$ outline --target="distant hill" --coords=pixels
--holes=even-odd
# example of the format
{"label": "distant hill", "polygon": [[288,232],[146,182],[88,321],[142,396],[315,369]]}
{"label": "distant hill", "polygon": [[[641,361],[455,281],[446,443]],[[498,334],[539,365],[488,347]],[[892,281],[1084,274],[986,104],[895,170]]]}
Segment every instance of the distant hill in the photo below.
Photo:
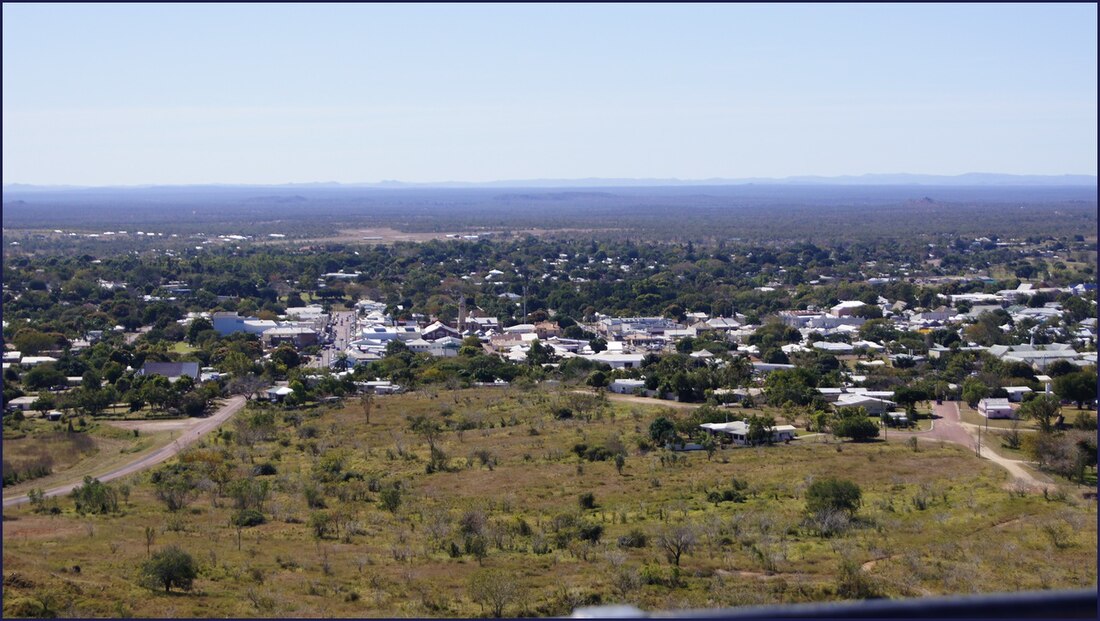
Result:
{"label": "distant hill", "polygon": [[67,185],[45,186],[15,183],[3,185],[3,193],[74,192],[104,190],[156,190],[161,191],[206,189],[213,190],[242,189],[330,189],[353,188],[397,189],[524,188],[612,188],[702,186],[761,185],[896,186],[984,187],[995,186],[1062,187],[1097,187],[1097,175],[1017,175],[975,172],[958,175],[927,175],[906,173],[835,176],[795,176],[780,178],[715,178],[692,180],[669,178],[605,178],[505,180],[485,182],[464,182],[454,181],[417,183],[388,180],[375,183],[347,183],[325,182],[276,184],[197,184],[191,185],[81,186]]}

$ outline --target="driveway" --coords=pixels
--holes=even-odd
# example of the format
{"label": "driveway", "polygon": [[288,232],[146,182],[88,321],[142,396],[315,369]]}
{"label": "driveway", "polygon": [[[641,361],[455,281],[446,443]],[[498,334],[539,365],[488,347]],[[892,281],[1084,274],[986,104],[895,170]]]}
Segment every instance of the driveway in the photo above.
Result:
{"label": "driveway", "polygon": [[[683,409],[696,409],[701,404],[696,404],[684,403],[659,399],[614,393],[608,391],[604,393],[609,400],[664,407]],[[585,394],[596,394],[590,391],[577,390],[573,392]]]}
{"label": "driveway", "polygon": [[[243,396],[235,396],[226,400],[222,406],[210,417],[201,419],[172,443],[134,461],[103,474],[95,475],[100,481],[105,482],[150,468],[173,457],[230,418],[244,406],[246,401]],[[44,490],[44,496],[51,497],[67,494],[83,483],[80,481]],[[28,500],[26,494],[3,499],[3,508],[16,506]]]}

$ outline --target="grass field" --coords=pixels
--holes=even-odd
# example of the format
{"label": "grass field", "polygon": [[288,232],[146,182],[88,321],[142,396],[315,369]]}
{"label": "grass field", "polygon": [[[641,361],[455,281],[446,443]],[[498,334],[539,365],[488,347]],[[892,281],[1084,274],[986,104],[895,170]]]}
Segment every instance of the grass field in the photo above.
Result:
{"label": "grass field", "polygon": [[[549,412],[565,395],[539,391],[484,389],[416,393],[375,398],[369,425],[359,404],[297,412],[302,421],[286,420],[277,408],[275,437],[248,447],[215,433],[198,449],[244,478],[257,464],[272,464],[271,493],[262,507],[268,523],[238,531],[228,524],[235,511],[232,499],[203,491],[182,511],[168,512],[143,474],[131,480],[132,494],[119,515],[78,517],[67,499],[59,516],[37,515],[26,506],[4,513],[4,615],[42,614],[42,605],[60,616],[474,616],[488,614],[468,587],[472,577],[488,571],[515,591],[502,610],[507,615],[567,615],[578,605],[627,601],[649,610],[831,600],[855,596],[918,597],[923,595],[1092,586],[1096,583],[1096,508],[1069,485],[1064,496],[1021,495],[1005,490],[1006,472],[963,448],[928,444],[915,451],[900,443],[839,444],[823,435],[771,447],[683,453],[638,449],[656,415],[683,417],[689,413],[653,406],[618,402],[574,408],[575,418],[557,421]],[[804,523],[804,491],[813,479],[827,476],[849,478],[862,488],[863,500],[855,521],[841,533],[826,538]],[[192,592],[165,594],[138,587],[135,570],[147,556],[145,527],[153,528],[152,551],[175,543],[195,557],[201,571]],[[429,452],[423,435],[412,431],[407,417],[419,415],[447,424],[435,443],[446,454],[444,471],[427,474]],[[658,543],[660,534],[687,525],[697,541],[675,567]],[[627,456],[620,475],[612,461],[582,461],[573,449],[578,444],[626,447]],[[710,502],[706,493],[730,488],[735,478],[745,482],[745,502]],[[318,538],[309,523],[320,511],[339,516],[336,531]],[[400,484],[400,504],[391,513],[380,502],[393,482]],[[643,547],[619,545],[634,530],[647,536]],[[308,507],[306,496],[322,495],[325,509]],[[576,532],[603,528],[596,538],[583,541]],[[593,494],[593,508],[582,508],[579,497]]]}
{"label": "grass field", "polygon": [[93,422],[86,431],[69,434],[64,431],[65,425],[39,420],[27,420],[22,423],[22,437],[5,437],[3,441],[4,460],[16,464],[48,455],[52,473],[3,488],[3,497],[23,495],[33,488],[47,488],[81,480],[85,474],[103,473],[132,460],[139,455],[156,449],[170,442],[174,435],[168,432],[146,433],[136,436],[130,431],[119,429],[104,423]]}

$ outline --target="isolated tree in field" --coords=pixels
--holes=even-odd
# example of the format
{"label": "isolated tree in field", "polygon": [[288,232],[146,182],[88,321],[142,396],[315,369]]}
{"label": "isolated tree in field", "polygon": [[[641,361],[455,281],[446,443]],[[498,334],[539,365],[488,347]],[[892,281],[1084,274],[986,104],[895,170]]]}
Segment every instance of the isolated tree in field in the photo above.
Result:
{"label": "isolated tree in field", "polygon": [[850,481],[831,478],[815,480],[809,487],[805,493],[807,513],[818,514],[830,511],[840,511],[851,515],[855,513],[861,504],[861,490],[856,484]]}
{"label": "isolated tree in field", "polygon": [[1042,433],[1049,433],[1053,431],[1055,421],[1060,411],[1060,405],[1057,397],[1050,395],[1041,395],[1021,405],[1017,412],[1017,418],[1034,421]]}
{"label": "isolated tree in field", "polygon": [[650,424],[649,429],[649,433],[650,437],[656,444],[661,445],[675,440],[677,435],[674,423],[665,417],[659,417]]}
{"label": "isolated tree in field", "polygon": [[197,565],[191,556],[176,546],[170,546],[153,554],[151,558],[142,563],[140,571],[142,584],[151,589],[158,589],[163,587],[166,593],[171,591],[172,586],[189,592],[197,575]]}
{"label": "isolated tree in field", "polygon": [[625,456],[621,452],[616,454],[614,462],[616,470],[621,477],[622,473],[625,464]]}
{"label": "isolated tree in field", "polygon": [[429,447],[429,458],[428,469],[429,473],[444,469],[447,459],[446,455],[439,445],[443,429],[440,423],[426,415],[418,415],[410,419],[410,429],[422,437]]}
{"label": "isolated tree in field", "polygon": [[695,528],[690,525],[684,524],[664,529],[658,536],[658,545],[664,550],[669,561],[678,567],[682,555],[691,551],[696,543],[698,538]]}
{"label": "isolated tree in field", "polygon": [[520,594],[519,586],[515,579],[515,575],[497,570],[480,570],[471,576],[468,586],[468,592],[470,599],[481,606],[483,610],[488,608],[493,617],[498,618],[502,616],[506,607],[517,599]]}
{"label": "isolated tree in field", "polygon": [[1076,403],[1078,410],[1083,407],[1084,402],[1095,400],[1097,396],[1097,373],[1093,371],[1080,371],[1055,378],[1053,388],[1056,394],[1062,398]]}
{"label": "isolated tree in field", "polygon": [[366,392],[360,397],[360,402],[366,423],[370,425],[370,417],[373,405],[373,398],[374,396],[372,392]]}

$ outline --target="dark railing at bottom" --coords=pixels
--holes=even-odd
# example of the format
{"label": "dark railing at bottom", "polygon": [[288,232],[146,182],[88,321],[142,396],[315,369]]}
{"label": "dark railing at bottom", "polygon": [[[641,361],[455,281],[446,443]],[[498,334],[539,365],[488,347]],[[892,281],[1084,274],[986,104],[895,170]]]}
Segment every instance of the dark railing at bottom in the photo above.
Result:
{"label": "dark railing at bottom", "polygon": [[902,619],[906,618],[955,619],[1021,619],[1036,618],[1051,619],[1097,618],[1098,593],[1095,587],[1091,589],[1006,593],[903,599],[881,599],[837,602],[668,611],[642,611],[632,606],[609,605],[578,608],[570,618],[683,618],[772,619],[789,618],[844,619],[873,618]]}

